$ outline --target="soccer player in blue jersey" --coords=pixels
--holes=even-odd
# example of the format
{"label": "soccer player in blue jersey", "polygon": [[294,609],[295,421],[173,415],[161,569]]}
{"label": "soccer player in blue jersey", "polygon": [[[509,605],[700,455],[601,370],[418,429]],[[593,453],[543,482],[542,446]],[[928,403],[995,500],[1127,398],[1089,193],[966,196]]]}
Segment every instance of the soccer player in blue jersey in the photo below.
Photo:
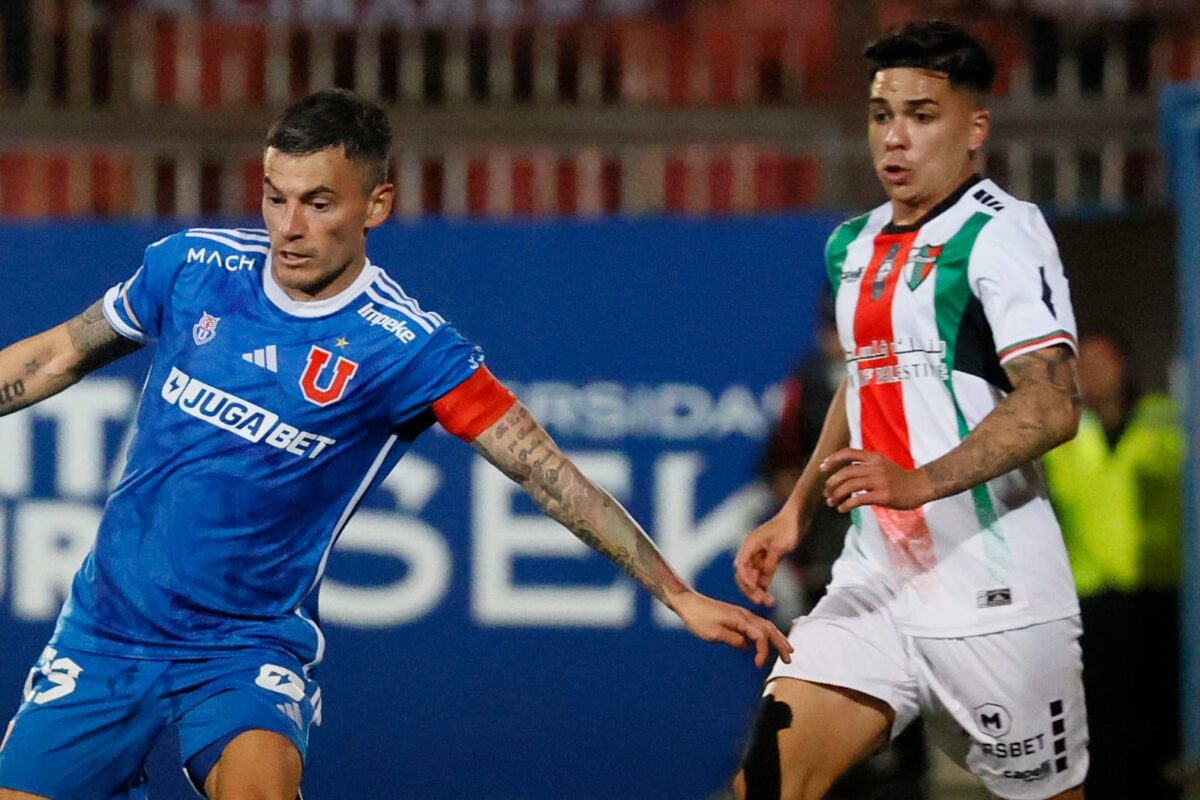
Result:
{"label": "soccer player in blue jersey", "polygon": [[702,639],[755,649],[761,666],[772,644],[786,659],[791,649],[778,629],[743,609],[705,597],[684,585],[635,521],[614,499],[583,476],[532,416],[483,365],[483,353],[366,257],[366,233],[390,218],[394,187],[386,179],[391,132],[383,111],[348,92],[328,89],[287,108],[268,133],[264,157],[264,230],[192,228],[147,247],[142,266],[77,318],[0,351],[0,380],[21,388],[0,398],[0,414],[11,413],[63,390],[91,371],[154,340],[157,348],[138,411],[126,472],[107,503],[94,546],[78,573],[51,640],[24,685],[25,698],[0,748],[0,800],[146,798],[144,761],[161,730],[176,727],[188,778],[209,798],[296,800],[310,726],[321,713],[320,692],[310,670],[324,655],[315,601],[329,551],[364,495],[382,480],[418,434],[437,420],[524,488],[544,511],[638,580]]}

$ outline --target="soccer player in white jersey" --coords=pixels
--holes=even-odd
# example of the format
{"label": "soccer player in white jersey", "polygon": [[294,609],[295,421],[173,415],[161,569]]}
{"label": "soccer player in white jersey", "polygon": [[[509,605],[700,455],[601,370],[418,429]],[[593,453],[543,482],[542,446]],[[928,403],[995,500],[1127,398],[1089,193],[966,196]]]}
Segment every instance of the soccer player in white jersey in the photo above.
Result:
{"label": "soccer player in white jersey", "polygon": [[0,381],[21,388],[0,400],[3,415],[56,394],[106,362],[157,339],[125,472],[105,507],[95,545],[78,572],[50,643],[25,683],[24,700],[0,745],[0,799],[129,800],[147,797],[144,762],[156,737],[169,725],[177,728],[184,768],[197,790],[219,800],[296,800],[310,728],[323,710],[314,670],[324,650],[316,599],[329,550],[364,494],[380,482],[415,437],[436,420],[527,490],[542,510],[633,576],[702,639],[755,649],[762,666],[772,643],[786,659],[791,649],[781,632],[744,609],[705,597],[686,586],[623,507],[581,474],[527,410],[484,368],[482,351],[405,293],[398,282],[366,258],[366,234],[390,218],[394,188],[386,179],[392,132],[383,111],[349,92],[327,89],[288,107],[272,127],[264,150],[264,230],[192,228],[148,246],[141,268],[77,318],[0,351]]}
{"label": "soccer player in white jersey", "polygon": [[770,606],[769,584],[780,557],[795,548],[820,503],[850,512],[854,520],[825,597],[789,634],[796,653],[790,663],[777,663],[766,684],[763,707],[735,785],[737,797],[752,800],[812,800],[823,796],[842,773],[922,714],[934,739],[1001,799],[1080,799],[1088,762],[1078,604],[1061,535],[1043,485],[1038,457],[1075,434],[1081,407],[1075,372],[1075,324],[1066,280],[1054,240],[1039,211],[977,174],[991,119],[984,100],[996,73],[992,59],[970,34],[944,22],[913,22],[865,50],[874,68],[867,104],[870,155],[889,202],[837,228],[825,249],[848,374],[831,406],[816,450],[781,512],[748,535],[735,561],[735,578],[746,596]]}

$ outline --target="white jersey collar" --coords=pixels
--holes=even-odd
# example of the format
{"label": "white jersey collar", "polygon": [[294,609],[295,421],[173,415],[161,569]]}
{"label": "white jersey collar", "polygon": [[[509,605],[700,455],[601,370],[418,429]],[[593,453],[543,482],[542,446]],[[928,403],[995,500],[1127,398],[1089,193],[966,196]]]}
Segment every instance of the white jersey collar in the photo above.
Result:
{"label": "white jersey collar", "polygon": [[313,318],[327,316],[340,311],[365,291],[368,285],[374,281],[379,269],[367,259],[360,274],[351,285],[337,294],[330,297],[312,301],[297,301],[289,297],[274,278],[272,266],[272,255],[268,254],[263,270],[263,288],[268,299],[281,310],[290,315],[303,318]]}

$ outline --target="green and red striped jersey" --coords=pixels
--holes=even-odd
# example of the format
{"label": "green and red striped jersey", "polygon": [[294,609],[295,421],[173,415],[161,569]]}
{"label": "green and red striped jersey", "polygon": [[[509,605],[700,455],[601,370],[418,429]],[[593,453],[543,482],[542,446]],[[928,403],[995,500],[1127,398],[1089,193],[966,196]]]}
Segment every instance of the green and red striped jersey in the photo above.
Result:
{"label": "green and red striped jersey", "polygon": [[[827,243],[826,262],[836,299],[838,329],[848,368],[846,403],[852,446],[876,451],[910,470],[933,461],[956,447],[1011,389],[1003,365],[1012,358],[1051,345],[1075,346],[1075,325],[1067,282],[1053,236],[1036,206],[1013,198],[990,181],[975,176],[915,225],[892,226],[890,203],[840,225]],[[1078,604],[1061,533],[1045,491],[1039,464],[1030,464],[967,491],[906,512],[868,505],[856,514],[833,581],[890,581],[897,595],[896,619],[910,635],[953,637],[993,632],[1077,614]]]}

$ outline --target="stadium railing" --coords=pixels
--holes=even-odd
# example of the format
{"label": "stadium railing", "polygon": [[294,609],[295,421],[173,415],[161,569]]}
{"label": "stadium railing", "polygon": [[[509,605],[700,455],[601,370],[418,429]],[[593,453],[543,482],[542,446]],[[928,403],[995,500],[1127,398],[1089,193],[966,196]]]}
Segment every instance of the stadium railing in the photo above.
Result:
{"label": "stadium railing", "polygon": [[[318,25],[137,11],[106,12],[88,0],[31,0],[30,85],[6,93],[0,144],[0,217],[244,215],[256,209],[261,135],[273,113],[287,101],[321,85],[347,85],[393,109],[399,135],[394,167],[400,216],[764,213],[817,206],[856,207],[875,193],[862,151],[860,106],[837,102],[831,77],[840,67],[832,42],[832,3],[806,3],[802,15],[785,3],[701,3],[680,21],[648,17],[567,24],[463,25],[403,29],[393,24]],[[1016,194],[1066,209],[1162,202],[1155,153],[1153,89],[1166,79],[1200,75],[1200,38],[1195,25],[1160,26],[1151,42],[1139,47],[1124,27],[1104,28],[1087,41],[1041,43],[1054,57],[1048,65],[1027,20],[1000,15],[977,25],[1002,62],[995,139],[988,168]]]}

